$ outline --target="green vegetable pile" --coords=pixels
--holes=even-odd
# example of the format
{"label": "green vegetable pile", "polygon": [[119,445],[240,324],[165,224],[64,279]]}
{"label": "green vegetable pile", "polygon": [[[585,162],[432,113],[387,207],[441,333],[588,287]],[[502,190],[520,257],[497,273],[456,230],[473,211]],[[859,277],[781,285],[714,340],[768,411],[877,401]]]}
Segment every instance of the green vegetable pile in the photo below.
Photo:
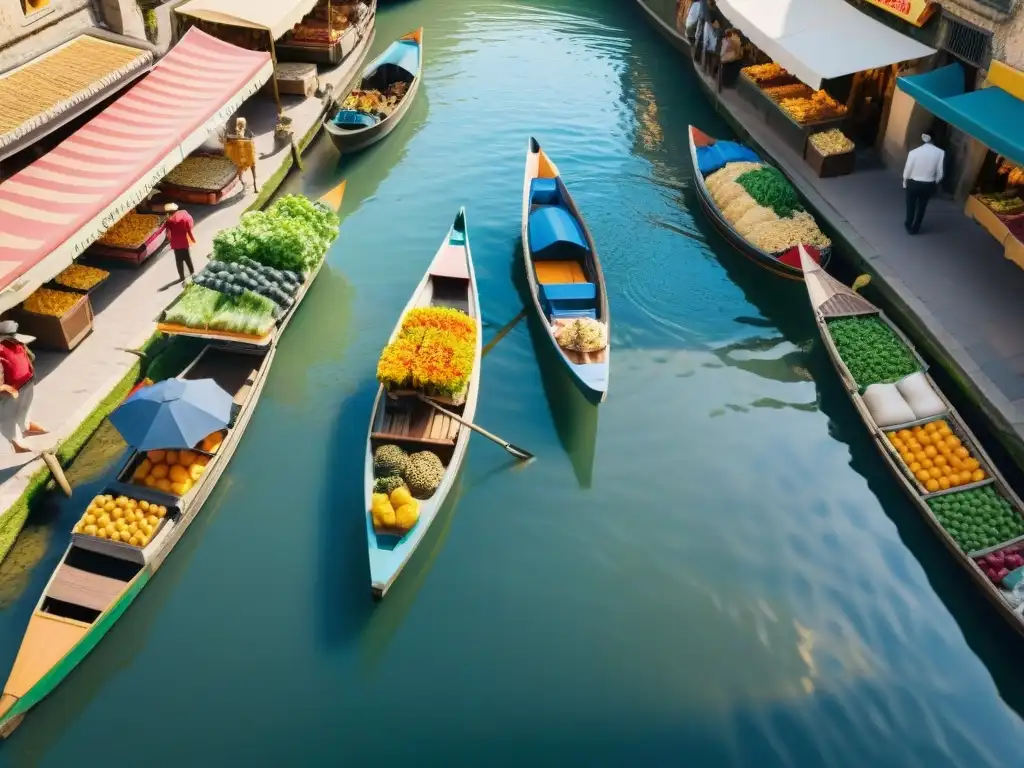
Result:
{"label": "green vegetable pile", "polygon": [[195,284],[235,297],[241,296],[244,291],[249,290],[271,299],[282,311],[294,305],[294,299],[303,281],[302,276],[298,273],[286,270],[279,270],[265,266],[244,257],[235,262],[212,261],[193,278]]}
{"label": "green vegetable pile", "polygon": [[239,296],[230,296],[192,283],[186,287],[178,301],[164,312],[164,322],[201,330],[220,330],[263,337],[274,326],[276,306],[270,299],[247,290],[243,291]]}
{"label": "green vegetable pile", "polygon": [[989,548],[1024,534],[1024,523],[1008,501],[997,493],[993,486],[989,485],[981,488],[957,492],[927,499],[927,503],[943,527],[965,552],[973,552]]}
{"label": "green vegetable pile", "polygon": [[306,273],[318,264],[337,235],[340,221],[336,214],[326,206],[298,195],[286,195],[265,210],[245,213],[237,226],[220,232],[214,239],[214,259],[223,262],[239,262],[247,258],[268,267],[302,273]]}
{"label": "green vegetable pile", "polygon": [[781,218],[788,218],[795,212],[804,211],[793,188],[778,169],[770,166],[746,172],[735,179],[757,203],[763,207],[770,208]]}
{"label": "green vegetable pile", "polygon": [[857,384],[862,388],[877,383],[891,383],[919,370],[920,366],[911,351],[884,322],[875,316],[844,317],[827,321],[827,327],[841,357]]}

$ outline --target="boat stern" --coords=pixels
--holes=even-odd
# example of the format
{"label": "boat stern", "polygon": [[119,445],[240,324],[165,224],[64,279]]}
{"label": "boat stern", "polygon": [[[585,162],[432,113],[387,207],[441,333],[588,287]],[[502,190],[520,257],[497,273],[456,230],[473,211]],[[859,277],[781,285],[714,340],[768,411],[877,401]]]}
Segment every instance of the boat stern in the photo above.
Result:
{"label": "boat stern", "polygon": [[599,404],[604,402],[607,396],[609,375],[609,365],[605,363],[588,363],[570,366],[578,385],[587,397]]}

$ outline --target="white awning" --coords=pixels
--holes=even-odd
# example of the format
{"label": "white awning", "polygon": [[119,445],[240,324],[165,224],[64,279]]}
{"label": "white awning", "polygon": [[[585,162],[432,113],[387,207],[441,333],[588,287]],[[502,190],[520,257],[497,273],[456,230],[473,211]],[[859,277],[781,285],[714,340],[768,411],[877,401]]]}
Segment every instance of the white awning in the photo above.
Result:
{"label": "white awning", "polygon": [[317,0],[189,0],[174,9],[176,13],[204,21],[221,24],[265,30],[269,31],[275,40],[281,38],[316,7]]}
{"label": "white awning", "polygon": [[718,0],[718,7],[728,20],[763,51],[805,84],[818,90],[823,80],[932,55],[934,50],[874,20],[842,0]]}

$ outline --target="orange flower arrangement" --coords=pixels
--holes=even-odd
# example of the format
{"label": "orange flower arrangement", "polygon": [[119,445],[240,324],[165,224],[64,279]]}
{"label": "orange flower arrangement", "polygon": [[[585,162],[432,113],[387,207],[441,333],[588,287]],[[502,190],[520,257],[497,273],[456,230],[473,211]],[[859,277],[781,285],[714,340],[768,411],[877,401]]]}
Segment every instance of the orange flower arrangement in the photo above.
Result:
{"label": "orange flower arrangement", "polygon": [[472,318],[458,310],[440,307],[428,307],[412,309],[404,318],[398,337],[382,351],[377,368],[377,380],[390,390],[410,387],[433,391],[453,398],[465,389],[474,364],[476,341],[476,328]]}

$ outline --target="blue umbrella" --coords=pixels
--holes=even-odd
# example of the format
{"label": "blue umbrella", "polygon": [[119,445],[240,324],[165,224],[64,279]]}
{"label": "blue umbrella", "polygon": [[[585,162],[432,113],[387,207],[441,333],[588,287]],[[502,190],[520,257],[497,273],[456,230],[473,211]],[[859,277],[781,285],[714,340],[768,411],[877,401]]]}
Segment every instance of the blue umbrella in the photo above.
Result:
{"label": "blue umbrella", "polygon": [[138,390],[110,415],[110,420],[129,445],[140,451],[159,449],[190,449],[209,434],[227,426],[230,421],[233,401],[231,396],[212,379],[185,380],[169,379]]}

